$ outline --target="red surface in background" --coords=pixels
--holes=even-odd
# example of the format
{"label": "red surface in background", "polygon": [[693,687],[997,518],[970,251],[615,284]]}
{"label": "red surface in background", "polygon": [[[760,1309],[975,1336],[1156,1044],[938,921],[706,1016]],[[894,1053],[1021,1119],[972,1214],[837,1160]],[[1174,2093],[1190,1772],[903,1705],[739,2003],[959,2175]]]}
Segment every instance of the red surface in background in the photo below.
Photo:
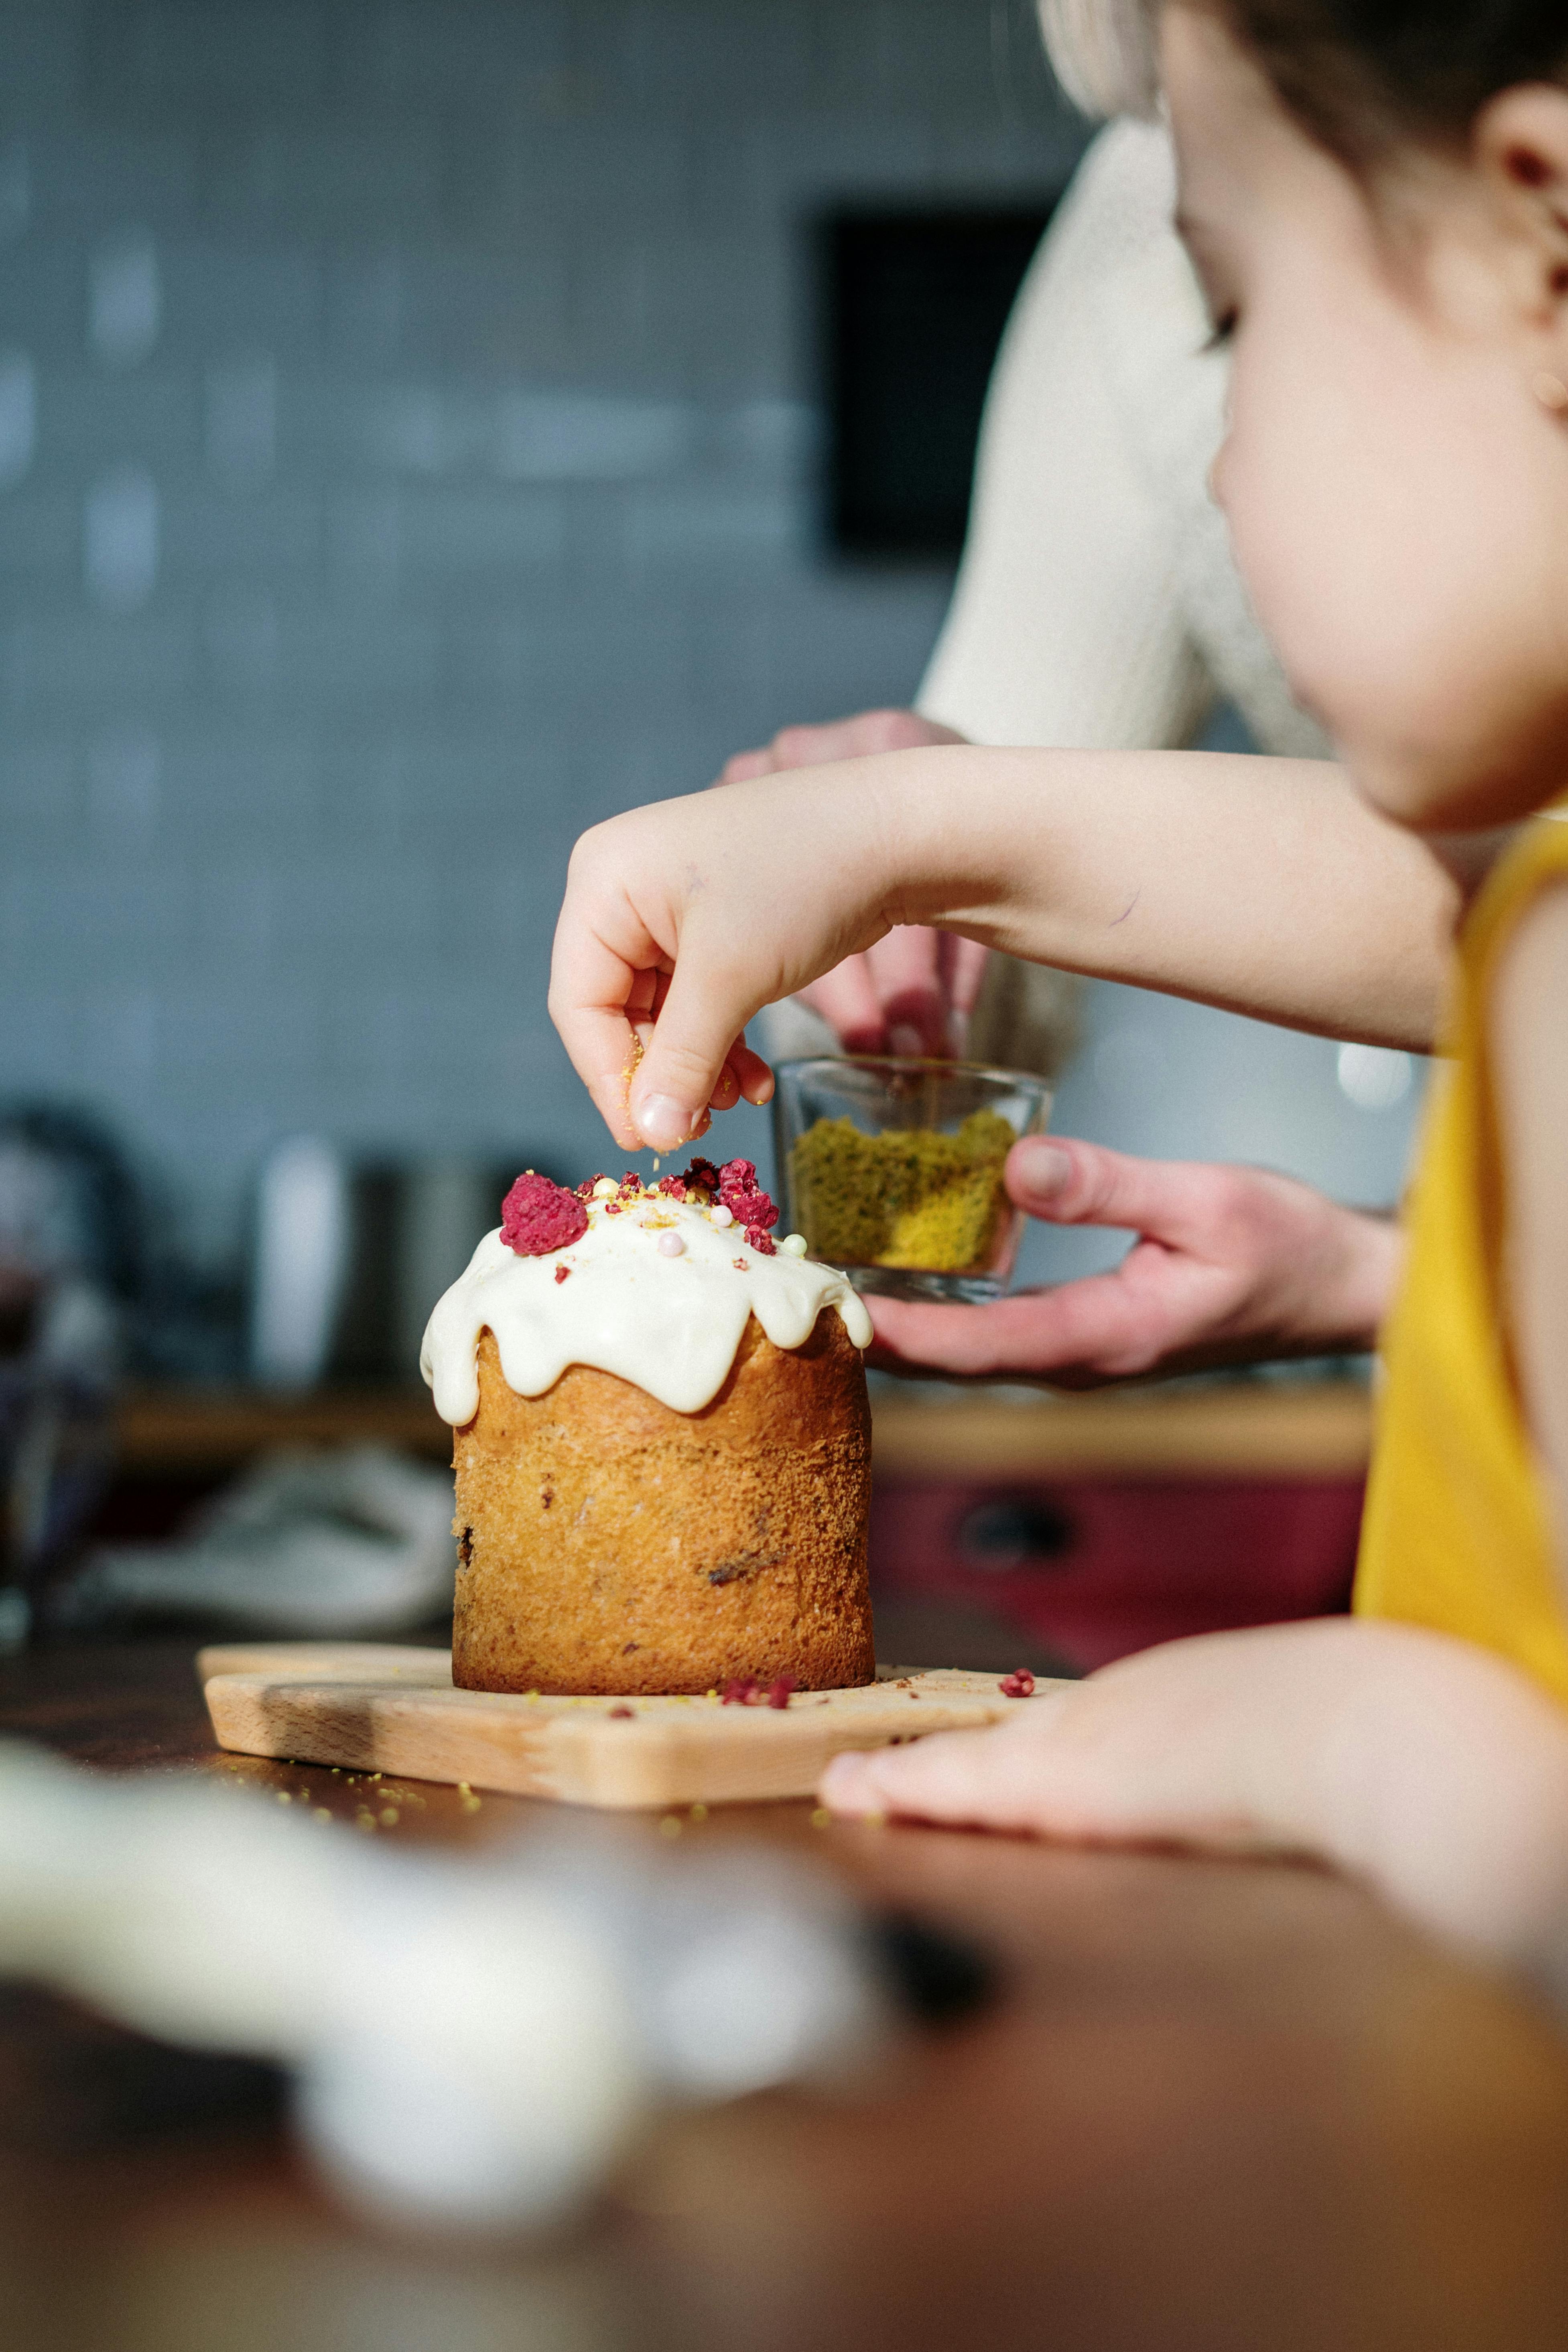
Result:
{"label": "red surface in background", "polygon": [[[1363,1501],[1362,1480],[1297,1482],[1235,1480],[1112,1483],[1084,1479],[1036,1484],[902,1480],[878,1485],[870,1514],[873,1596],[977,1604],[1030,1634],[1073,1665],[1085,1671],[1152,1643],[1196,1633],[1342,1612],[1348,1606]],[[1009,1502],[1060,1517],[1067,1539],[1061,1550],[1009,1566],[984,1564],[963,1535],[977,1508]]]}

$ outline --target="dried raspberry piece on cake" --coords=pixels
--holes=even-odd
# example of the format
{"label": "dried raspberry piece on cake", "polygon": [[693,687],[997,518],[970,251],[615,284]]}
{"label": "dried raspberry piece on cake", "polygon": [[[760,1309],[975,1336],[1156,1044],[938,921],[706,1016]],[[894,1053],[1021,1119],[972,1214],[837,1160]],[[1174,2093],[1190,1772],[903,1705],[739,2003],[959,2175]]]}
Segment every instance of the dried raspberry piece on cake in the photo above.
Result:
{"label": "dried raspberry piece on cake", "polygon": [[579,1240],[588,1230],[588,1215],[583,1202],[573,1192],[529,1170],[517,1179],[502,1203],[501,1238],[507,1246],[521,1257],[549,1255]]}
{"label": "dried raspberry piece on cake", "polygon": [[738,1159],[727,1163],[718,1171],[718,1196],[722,1205],[730,1209],[737,1223],[746,1229],[749,1240],[754,1228],[765,1232],[778,1223],[779,1211],[768,1194],[757,1184],[755,1164],[748,1160]]}

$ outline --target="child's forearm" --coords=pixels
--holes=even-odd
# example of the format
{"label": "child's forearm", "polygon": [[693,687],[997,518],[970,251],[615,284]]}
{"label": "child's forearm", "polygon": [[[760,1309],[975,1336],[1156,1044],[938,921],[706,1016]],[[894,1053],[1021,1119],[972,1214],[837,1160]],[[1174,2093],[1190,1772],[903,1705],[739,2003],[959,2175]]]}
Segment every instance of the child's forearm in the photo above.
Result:
{"label": "child's forearm", "polygon": [[864,763],[868,789],[890,805],[906,879],[889,896],[893,920],[944,925],[1033,961],[1183,994],[1301,1028],[1424,1050],[1432,1041],[1458,898],[1452,877],[1421,843],[1369,810],[1341,770],[1322,762],[1205,753],[1009,751],[960,746],[899,753]]}

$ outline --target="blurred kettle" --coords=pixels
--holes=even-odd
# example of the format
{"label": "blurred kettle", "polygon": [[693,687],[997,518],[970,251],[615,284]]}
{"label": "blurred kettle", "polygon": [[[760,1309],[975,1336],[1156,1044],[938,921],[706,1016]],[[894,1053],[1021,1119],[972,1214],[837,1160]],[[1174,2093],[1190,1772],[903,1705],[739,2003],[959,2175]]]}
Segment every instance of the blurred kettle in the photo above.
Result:
{"label": "blurred kettle", "polygon": [[251,1377],[260,1386],[280,1391],[317,1386],[326,1371],[348,1272],[351,1223],[349,1170],[339,1150],[322,1137],[300,1134],[276,1145],[262,1166],[258,1187],[248,1360]]}
{"label": "blurred kettle", "polygon": [[414,1381],[426,1323],[438,1297],[464,1270],[479,1239],[500,1223],[501,1198],[525,1160],[444,1159],[409,1162],[353,1162],[321,1136],[299,1136],[278,1144],[264,1165],[258,1184],[249,1359],[253,1379],[265,1387],[302,1390],[331,1378],[350,1382]]}

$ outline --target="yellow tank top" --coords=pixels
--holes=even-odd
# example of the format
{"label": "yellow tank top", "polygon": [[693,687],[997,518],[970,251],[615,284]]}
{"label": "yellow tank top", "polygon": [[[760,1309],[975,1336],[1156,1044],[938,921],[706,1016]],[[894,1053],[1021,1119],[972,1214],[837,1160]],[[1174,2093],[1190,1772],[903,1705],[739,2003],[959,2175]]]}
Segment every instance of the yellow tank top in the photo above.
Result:
{"label": "yellow tank top", "polygon": [[1499,954],[1531,899],[1552,882],[1568,879],[1568,807],[1562,803],[1526,827],[1490,875],[1461,931],[1449,1064],[1437,1075],[1413,1201],[1406,1273],[1382,1344],[1385,1374],[1354,1590],[1356,1612],[1431,1626],[1504,1654],[1568,1702],[1568,1617],[1554,1555],[1544,1488],[1527,1433],[1509,1344],[1501,1268],[1508,1192],[1492,1091],[1486,1023]]}

